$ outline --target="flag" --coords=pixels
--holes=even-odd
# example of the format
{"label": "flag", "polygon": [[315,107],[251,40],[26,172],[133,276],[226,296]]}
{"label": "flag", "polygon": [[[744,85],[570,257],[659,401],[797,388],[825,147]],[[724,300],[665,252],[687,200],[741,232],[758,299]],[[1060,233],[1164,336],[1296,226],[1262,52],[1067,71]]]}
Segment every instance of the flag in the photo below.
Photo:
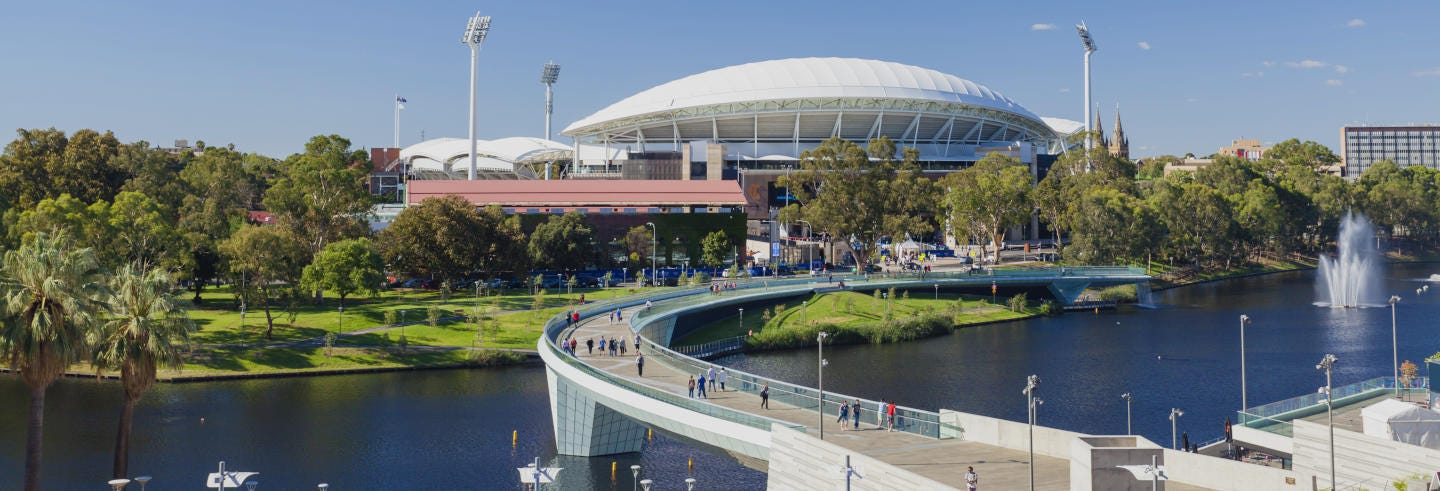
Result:
{"label": "flag", "polygon": [[405,109],[405,104],[407,101],[405,98],[397,95],[396,98],[396,102],[399,109]]}

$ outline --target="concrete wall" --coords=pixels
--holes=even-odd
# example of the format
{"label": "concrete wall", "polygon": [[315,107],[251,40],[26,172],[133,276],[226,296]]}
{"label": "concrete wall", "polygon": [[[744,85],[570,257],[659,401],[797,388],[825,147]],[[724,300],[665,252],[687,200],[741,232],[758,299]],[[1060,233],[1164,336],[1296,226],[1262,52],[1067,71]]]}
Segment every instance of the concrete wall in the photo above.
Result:
{"label": "concrete wall", "polygon": [[1204,455],[1164,449],[1166,472],[1172,481],[1218,490],[1253,491],[1275,490],[1280,491],[1298,491],[1311,489],[1308,477],[1301,478],[1297,472]]}
{"label": "concrete wall", "polygon": [[[914,473],[776,424],[772,429],[767,484],[767,488],[772,491],[851,490],[859,491],[870,490],[882,491],[897,490],[948,490],[957,488],[926,478]],[[842,470],[847,457],[863,478],[849,480],[848,485]]]}
{"label": "concrete wall", "polygon": [[[940,422],[953,428],[942,427],[942,438],[958,438],[1020,451],[1028,451],[1029,439],[1028,424],[948,410],[940,409]],[[1066,459],[1070,458],[1071,444],[1072,440],[1085,434],[1045,427],[1037,425],[1034,429],[1035,453],[1046,456]]]}
{"label": "concrete wall", "polygon": [[[1359,486],[1371,489],[1390,489],[1390,482],[1417,474],[1422,476],[1420,480],[1412,482],[1412,490],[1415,482],[1424,483],[1424,477],[1440,470],[1440,451],[1366,435],[1365,434],[1336,428],[1335,433],[1335,455],[1337,479],[1343,488],[1350,486]],[[1310,475],[1316,475],[1321,488],[1329,487],[1330,475],[1330,454],[1329,433],[1326,425],[1297,419],[1294,423],[1294,470],[1308,481]]]}
{"label": "concrete wall", "polygon": [[1152,490],[1164,490],[1165,481],[1154,482],[1148,479],[1137,478],[1136,474],[1119,466],[1166,464],[1162,448],[1142,437],[1132,436],[1097,436],[1073,438],[1071,442],[1070,477],[1071,491],[1114,490]]}

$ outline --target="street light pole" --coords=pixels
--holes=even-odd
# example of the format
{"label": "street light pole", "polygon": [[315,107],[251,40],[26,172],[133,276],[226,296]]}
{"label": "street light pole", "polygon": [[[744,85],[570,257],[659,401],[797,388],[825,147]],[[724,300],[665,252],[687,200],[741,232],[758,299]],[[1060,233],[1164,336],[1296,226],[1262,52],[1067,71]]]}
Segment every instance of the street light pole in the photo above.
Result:
{"label": "street light pole", "polygon": [[632,471],[632,491],[634,491],[637,489],[639,478],[638,480],[638,475],[640,471],[641,467],[640,465],[633,465],[629,467]]}
{"label": "street light pole", "polygon": [[1324,370],[1326,377],[1326,384],[1323,390],[1325,397],[1327,409],[1327,424],[1329,431],[1330,469],[1331,479],[1330,484],[1331,489],[1337,489],[1335,459],[1332,384],[1332,370],[1333,366],[1339,359],[1333,354],[1327,354],[1316,366],[1316,370]]}
{"label": "street light pole", "polygon": [[1028,376],[1025,388],[1022,392],[1027,396],[1027,405],[1029,434],[1028,445],[1029,456],[1028,460],[1029,472],[1029,488],[1031,491],[1035,490],[1034,467],[1034,444],[1035,406],[1036,402],[1035,393],[1038,388],[1040,380],[1037,374]]}
{"label": "street light pole", "polygon": [[823,386],[823,369],[827,363],[823,356],[823,345],[824,341],[828,336],[828,332],[820,331],[817,337],[817,353],[818,357],[817,366],[818,380],[817,387],[818,393],[817,404],[818,426],[820,439],[823,440],[824,436],[823,424],[825,417],[823,410],[823,399],[824,395]]}
{"label": "street light pole", "polygon": [[806,270],[809,271],[813,269],[813,256],[811,235],[813,234],[813,228],[809,221],[797,219],[796,222],[802,223],[806,224],[806,232],[807,244],[806,248],[807,252],[807,261]]}
{"label": "street light pole", "polygon": [[1242,314],[1240,317],[1240,345],[1241,351],[1240,355],[1241,367],[1242,389],[1242,402],[1241,411],[1242,413],[1248,409],[1248,401],[1246,383],[1246,367],[1245,344],[1245,328],[1250,322],[1250,318],[1246,315]]}
{"label": "street light pole", "polygon": [[1087,151],[1093,148],[1092,126],[1091,109],[1091,77],[1090,62],[1091,56],[1097,49],[1096,45],[1088,30],[1087,25],[1083,22],[1076,26],[1079,35],[1085,52],[1084,57],[1084,68],[1085,128],[1086,132],[1085,147]]}
{"label": "street light pole", "polygon": [[1178,418],[1184,415],[1183,411],[1177,408],[1172,408],[1170,412],[1169,418],[1172,423],[1172,449],[1178,449],[1178,439],[1177,435],[1178,425]]}
{"label": "street light pole", "polygon": [[343,305],[338,307],[339,318],[338,329],[339,333],[344,333],[343,326],[343,316],[344,310]]}
{"label": "street light pole", "polygon": [[1392,345],[1393,367],[1393,380],[1395,387],[1395,395],[1399,398],[1400,392],[1398,370],[1398,334],[1396,320],[1396,305],[1402,299],[1397,295],[1393,295],[1389,298],[1389,302],[1392,313]]}
{"label": "street light pole", "polygon": [[1124,399],[1126,404],[1126,417],[1127,435],[1133,435],[1131,423],[1131,408],[1133,397],[1131,393],[1128,392],[1121,395],[1122,399]]}

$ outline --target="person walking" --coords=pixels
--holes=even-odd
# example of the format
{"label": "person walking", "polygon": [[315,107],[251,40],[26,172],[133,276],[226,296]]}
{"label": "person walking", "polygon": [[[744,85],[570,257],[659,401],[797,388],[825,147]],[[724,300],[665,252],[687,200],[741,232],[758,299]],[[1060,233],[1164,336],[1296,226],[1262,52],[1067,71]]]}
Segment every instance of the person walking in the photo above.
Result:
{"label": "person walking", "polygon": [[718,373],[718,382],[720,391],[726,391],[726,386],[727,374],[726,370],[723,366]]}
{"label": "person walking", "polygon": [[586,340],[587,350],[587,355],[593,355],[593,352],[595,341],[592,337]]}
{"label": "person walking", "polygon": [[619,347],[620,355],[624,357],[627,353],[626,340],[622,338],[620,341]]}
{"label": "person walking", "polygon": [[643,372],[644,364],[645,360],[643,354],[637,353],[636,361],[637,371],[638,376],[643,377]]}
{"label": "person walking", "polygon": [[768,410],[769,387],[767,381],[760,392],[761,402],[761,407]]}
{"label": "person walking", "polygon": [[861,419],[861,405],[859,400],[855,399],[852,405],[852,411],[853,429],[858,431]]}
{"label": "person walking", "polygon": [[697,397],[704,399],[708,399],[707,393],[706,389],[707,379],[704,373],[702,372],[698,381],[697,389],[698,387]]}
{"label": "person walking", "polygon": [[847,427],[849,426],[849,406],[847,402],[842,401],[839,405],[837,423],[840,423],[841,431],[847,431]]}
{"label": "person walking", "polygon": [[613,337],[609,342],[609,352],[610,356],[616,356],[618,347],[617,341]]}
{"label": "person walking", "polygon": [[696,381],[694,376],[690,376],[688,383],[688,398],[695,398]]}
{"label": "person walking", "polygon": [[967,469],[965,476],[966,489],[969,491],[976,491],[978,488],[978,480],[979,482],[978,474],[974,470],[973,465]]}
{"label": "person walking", "polygon": [[717,383],[716,380],[716,371],[713,365],[707,369],[706,374],[707,379],[709,382],[709,390],[714,391]]}

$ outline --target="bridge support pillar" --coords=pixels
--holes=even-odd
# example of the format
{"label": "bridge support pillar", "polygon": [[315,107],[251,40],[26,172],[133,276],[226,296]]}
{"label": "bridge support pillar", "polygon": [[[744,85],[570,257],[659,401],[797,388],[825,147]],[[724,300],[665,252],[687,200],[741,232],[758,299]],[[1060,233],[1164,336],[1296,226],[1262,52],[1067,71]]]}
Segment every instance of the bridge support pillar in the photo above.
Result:
{"label": "bridge support pillar", "polygon": [[1066,306],[1074,304],[1074,302],[1091,283],[1085,280],[1055,280],[1048,285],[1049,290],[1061,304]]}
{"label": "bridge support pillar", "polygon": [[593,397],[590,390],[559,377],[547,370],[552,419],[556,441],[557,452],[562,455],[583,456],[598,456],[642,451],[646,428],[634,420],[602,404]]}

